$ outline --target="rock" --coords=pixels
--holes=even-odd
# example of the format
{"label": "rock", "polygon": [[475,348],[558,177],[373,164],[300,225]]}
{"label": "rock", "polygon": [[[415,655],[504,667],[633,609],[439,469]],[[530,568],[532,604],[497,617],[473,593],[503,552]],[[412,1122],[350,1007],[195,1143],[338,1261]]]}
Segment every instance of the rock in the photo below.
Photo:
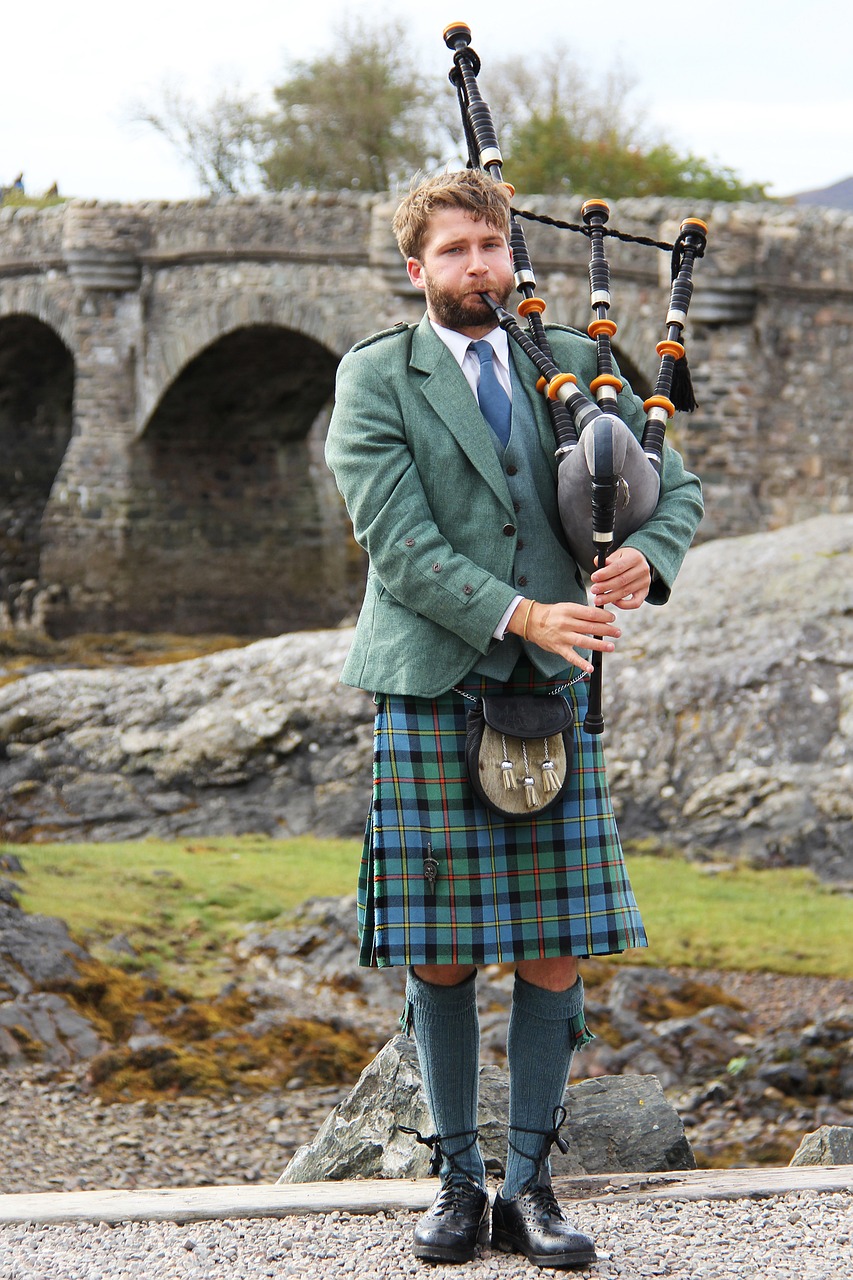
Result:
{"label": "rock", "polygon": [[853,1165],[853,1126],[825,1125],[815,1131],[805,1135],[799,1147],[790,1162],[790,1166],[807,1165]]}
{"label": "rock", "polygon": [[59,1067],[67,1067],[78,1061],[85,1061],[100,1053],[106,1046],[96,1033],[91,1023],[81,1015],[61,995],[37,992],[0,1003],[0,1065],[9,1068],[20,1068],[36,1061]]}
{"label": "rock", "polygon": [[[838,513],[767,533],[706,543],[689,552],[668,606],[621,616],[622,641],[606,667],[609,768],[622,834],[712,851],[716,861],[746,856],[760,864],[809,864],[822,876],[853,883],[853,662],[850,619],[853,612],[853,515]],[[352,631],[291,634],[167,667],[40,671],[0,687],[0,738],[8,744],[0,764],[0,839],[113,839],[249,832],[359,836],[363,828],[371,777],[373,703],[368,696],[337,683]],[[832,582],[815,614],[814,583]]]}
{"label": "rock", "polygon": [[[760,864],[808,864],[823,876],[850,882],[853,869],[853,515],[823,516],[777,531],[707,543],[690,551],[666,607],[620,617],[623,634],[617,655],[606,662],[610,775],[622,837],[646,837],[655,830],[673,844],[711,849],[714,856],[748,857]],[[817,616],[814,607],[815,582],[831,581]]]}
{"label": "rock", "polygon": [[3,998],[3,987],[15,994],[22,994],[40,988],[75,980],[79,976],[76,961],[88,958],[88,953],[71,939],[66,924],[58,918],[27,914],[9,902],[0,902],[0,1002]]}
{"label": "rock", "polygon": [[[405,1178],[426,1176],[430,1157],[427,1148],[400,1130],[400,1125],[417,1129],[426,1137],[431,1131],[414,1041],[404,1036],[392,1038],[362,1074],[353,1091],[330,1113],[313,1142],[297,1151],[279,1180],[285,1183],[363,1177]],[[565,1104],[568,1115],[563,1131],[569,1149],[566,1155],[553,1148],[551,1157],[553,1172],[568,1175],[617,1172],[645,1172],[696,1167],[682,1124],[654,1078],[641,1076],[622,1076],[583,1081],[566,1089]],[[500,1177],[504,1171],[509,1093],[508,1075],[501,1067],[481,1067],[479,1117],[481,1146],[489,1171]]]}

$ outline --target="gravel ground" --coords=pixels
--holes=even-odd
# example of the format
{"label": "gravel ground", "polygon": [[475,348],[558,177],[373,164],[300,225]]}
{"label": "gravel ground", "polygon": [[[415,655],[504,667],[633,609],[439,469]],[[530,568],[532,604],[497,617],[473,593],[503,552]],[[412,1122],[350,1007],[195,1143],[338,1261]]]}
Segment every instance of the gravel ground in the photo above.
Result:
{"label": "gravel ground", "polygon": [[[507,1280],[540,1272],[520,1256],[487,1251],[468,1267],[434,1266],[413,1260],[408,1247],[415,1214],[354,1216],[335,1212],[320,1216],[178,1224],[157,1224],[19,1226],[0,1228],[0,1277],[4,1280],[156,1280],[192,1277],[196,1280],[249,1280],[291,1276],[314,1280],[343,1275],[358,1280],[387,1280],[392,1276],[423,1275],[436,1280]],[[801,1192],[766,1200],[628,1202],[574,1205],[575,1223],[596,1239],[600,1262],[594,1268],[573,1274],[609,1280],[657,1277],[686,1280],[845,1280],[853,1273],[853,1194]]]}

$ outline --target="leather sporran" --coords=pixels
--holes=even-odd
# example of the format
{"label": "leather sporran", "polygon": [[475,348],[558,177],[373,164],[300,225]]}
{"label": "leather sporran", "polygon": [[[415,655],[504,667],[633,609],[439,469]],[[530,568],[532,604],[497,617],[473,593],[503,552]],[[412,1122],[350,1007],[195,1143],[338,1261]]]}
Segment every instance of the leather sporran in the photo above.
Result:
{"label": "leather sporran", "polygon": [[472,788],[484,805],[504,818],[520,819],[533,817],[554,805],[563,795],[571,774],[574,747],[573,712],[570,703],[563,696],[507,695],[490,695],[480,699],[467,715],[466,762]]}

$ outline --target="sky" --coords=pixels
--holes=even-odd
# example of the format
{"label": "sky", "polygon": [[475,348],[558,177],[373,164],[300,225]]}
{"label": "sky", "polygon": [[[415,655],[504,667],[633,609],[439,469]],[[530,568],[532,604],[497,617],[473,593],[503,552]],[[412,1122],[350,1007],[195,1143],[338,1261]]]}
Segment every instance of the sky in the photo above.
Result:
{"label": "sky", "polygon": [[425,73],[435,77],[436,92],[444,92],[450,57],[441,37],[445,25],[461,20],[472,28],[472,45],[482,59],[481,92],[489,100],[489,61],[514,54],[534,70],[537,56],[557,42],[580,58],[591,91],[618,62],[636,82],[630,101],[674,146],[735,170],[743,180],[766,183],[771,196],[824,187],[853,174],[853,11],[833,0],[714,0],[709,4],[648,5],[636,0],[608,0],[599,6],[555,0],[361,0],[203,0],[141,0],[129,4],[114,0],[40,0],[6,7],[0,26],[5,50],[0,81],[0,185],[9,184],[21,170],[28,193],[39,194],[56,182],[63,194],[103,200],[184,199],[200,195],[192,173],[160,134],[132,120],[135,104],[158,105],[164,82],[176,85],[202,105],[226,85],[263,98],[295,59],[312,59],[329,47],[347,14],[379,25],[390,15],[402,21]]}

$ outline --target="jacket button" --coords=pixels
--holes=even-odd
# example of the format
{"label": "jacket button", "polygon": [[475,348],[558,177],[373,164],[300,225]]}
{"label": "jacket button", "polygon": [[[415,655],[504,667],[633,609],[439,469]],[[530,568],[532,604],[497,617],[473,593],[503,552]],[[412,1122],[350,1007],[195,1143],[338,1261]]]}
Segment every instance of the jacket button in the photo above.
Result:
{"label": "jacket button", "polygon": [[516,527],[510,523],[506,523],[503,527],[502,531],[504,535],[509,537],[514,535],[516,532]]}
{"label": "jacket button", "polygon": [[412,538],[408,538],[404,541],[406,546],[410,547],[415,545],[415,540]]}
{"label": "jacket button", "polygon": [[473,591],[472,585],[466,584],[463,588],[463,593],[467,596],[471,595]]}
{"label": "jacket button", "polygon": [[508,475],[512,476],[516,475],[518,470],[517,466],[511,464],[507,467],[506,472]]}
{"label": "jacket button", "polygon": [[433,572],[437,573],[440,572],[442,567],[440,563],[435,563],[432,567]]}

